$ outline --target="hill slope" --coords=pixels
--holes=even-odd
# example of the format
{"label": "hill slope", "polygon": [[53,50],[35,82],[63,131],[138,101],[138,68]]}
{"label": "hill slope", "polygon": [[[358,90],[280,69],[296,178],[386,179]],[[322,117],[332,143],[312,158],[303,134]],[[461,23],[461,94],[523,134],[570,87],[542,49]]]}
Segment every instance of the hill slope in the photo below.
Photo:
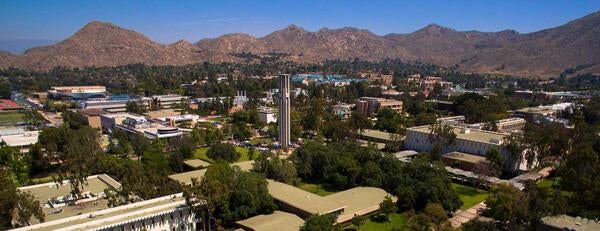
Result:
{"label": "hill slope", "polygon": [[[317,62],[327,59],[347,59],[380,60],[388,58],[398,58],[409,61],[423,61],[445,66],[455,66],[468,71],[522,75],[549,76],[556,75],[566,69],[580,65],[600,64],[600,11],[557,27],[523,35],[510,29],[498,32],[458,31],[449,28],[432,24],[412,33],[379,36],[367,30],[348,27],[339,29],[323,29],[313,32],[291,25],[260,38],[238,33],[228,34],[215,38],[201,40],[193,44],[183,40],[167,45],[157,43],[134,31],[121,28],[110,23],[92,22],[86,25],[72,36],[56,44],[29,49],[22,55],[0,52],[0,67],[16,67],[34,69],[47,69],[57,66],[77,67],[86,66],[109,66],[133,63],[142,63],[158,65],[170,64],[179,65],[206,61],[215,62],[234,62],[242,60],[235,54],[246,52],[260,55],[272,52],[287,53],[286,59],[299,62]],[[598,68],[589,68],[592,72]]]}

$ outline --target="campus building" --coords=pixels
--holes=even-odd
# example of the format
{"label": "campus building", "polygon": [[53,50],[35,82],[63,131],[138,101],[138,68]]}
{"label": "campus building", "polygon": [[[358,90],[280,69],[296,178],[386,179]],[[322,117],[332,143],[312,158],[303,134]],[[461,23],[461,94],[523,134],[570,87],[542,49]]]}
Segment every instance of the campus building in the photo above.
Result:
{"label": "campus building", "polygon": [[138,107],[144,108],[144,109],[148,110],[150,105],[151,99],[146,97],[139,98],[135,98],[127,96],[112,96],[108,98],[99,98],[89,99],[80,103],[80,107],[83,109],[99,109],[104,110],[110,112],[122,112],[126,111],[126,107],[127,103],[132,101],[137,103]]}
{"label": "campus building", "polygon": [[156,122],[149,121],[146,117],[129,113],[116,113],[112,114],[107,114],[101,115],[101,126],[104,133],[112,133],[116,128],[132,134],[138,133],[143,135],[149,139],[158,139],[175,137],[179,137],[183,135],[183,132],[176,127],[166,126]]}
{"label": "campus building", "polygon": [[258,110],[258,116],[260,121],[267,124],[277,122],[277,118],[276,117],[275,112],[272,108],[264,107],[260,107]]}
{"label": "campus building", "polygon": [[348,119],[350,116],[352,112],[352,108],[355,106],[352,104],[338,103],[340,104],[333,105],[332,110],[333,114],[343,119]]}
{"label": "campus building", "polygon": [[401,114],[403,110],[403,102],[398,100],[381,98],[371,97],[362,97],[357,100],[356,107],[357,112],[367,116],[371,116],[376,113],[380,110],[384,108],[389,108]]}
{"label": "campus building", "polygon": [[103,86],[57,86],[52,88],[48,90],[48,94],[51,98],[55,99],[68,100],[83,100],[91,98],[104,98],[108,95],[106,88]]}
{"label": "campus building", "polygon": [[[513,132],[523,130],[526,124],[526,120],[522,118],[515,118],[517,117],[513,118],[502,119],[495,122],[497,129],[498,132]],[[470,124],[466,126],[469,128],[476,129],[484,129],[486,125],[485,123],[478,123],[474,124]]]}
{"label": "campus building", "polygon": [[7,146],[19,148],[20,152],[24,153],[28,152],[30,147],[38,142],[39,131],[28,131],[23,128],[19,127],[13,127],[7,128],[0,129],[0,142],[4,142]]}
{"label": "campus building", "polygon": [[188,102],[186,101],[190,98],[189,97],[176,94],[169,94],[165,95],[155,95],[151,97],[151,108],[171,108],[174,106],[183,102]]}
{"label": "campus building", "polygon": [[148,200],[140,200],[123,206],[109,207],[104,190],[111,189],[118,189],[122,186],[115,180],[104,174],[87,177],[87,184],[83,184],[83,194],[79,197],[74,197],[71,193],[71,187],[67,180],[58,184],[54,182],[23,187],[19,188],[20,191],[29,193],[42,204],[42,209],[47,219],[43,223],[33,218],[29,225],[15,229],[19,231],[32,230],[96,230],[103,231],[116,230],[139,231],[144,230],[151,231],[174,230],[197,230],[199,220],[193,215],[182,193],[175,194]]}
{"label": "campus building", "polygon": [[[517,159],[512,158],[508,151],[504,148],[503,143],[508,134],[476,129],[472,129],[465,127],[448,125],[452,127],[456,138],[452,144],[447,145],[441,144],[441,153],[458,152],[485,157],[488,150],[494,148],[500,152],[505,157],[506,161],[507,170],[515,171],[518,170],[527,170],[534,166],[527,166],[527,162],[522,156]],[[404,142],[405,148],[421,152],[430,152],[433,148],[436,142],[431,138],[435,135],[431,133],[431,125],[427,125],[423,126],[413,127],[406,129],[406,136]]]}

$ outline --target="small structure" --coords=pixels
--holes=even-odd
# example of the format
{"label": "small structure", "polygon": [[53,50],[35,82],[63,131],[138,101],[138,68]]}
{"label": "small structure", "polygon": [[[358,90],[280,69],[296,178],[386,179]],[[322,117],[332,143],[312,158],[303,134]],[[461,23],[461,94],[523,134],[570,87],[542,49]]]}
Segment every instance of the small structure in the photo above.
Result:
{"label": "small structure", "polygon": [[267,124],[277,122],[275,112],[272,108],[264,107],[260,107],[258,110],[258,116],[260,121]]}

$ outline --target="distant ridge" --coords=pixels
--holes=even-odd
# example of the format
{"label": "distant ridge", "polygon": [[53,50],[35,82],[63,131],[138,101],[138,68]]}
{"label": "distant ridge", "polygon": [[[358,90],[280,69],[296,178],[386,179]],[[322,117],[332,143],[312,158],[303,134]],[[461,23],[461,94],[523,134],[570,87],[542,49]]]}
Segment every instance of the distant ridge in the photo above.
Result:
{"label": "distant ridge", "polygon": [[[379,36],[367,30],[348,27],[337,29],[324,28],[314,32],[292,25],[259,38],[240,33],[227,34],[216,38],[201,40],[193,44],[183,39],[173,44],[163,45],[155,42],[137,32],[119,27],[114,24],[94,21],[89,23],[70,37],[53,45],[37,47],[27,50],[22,56],[0,51],[0,67],[13,67],[44,70],[59,66],[73,67],[94,66],[110,66],[134,63],[143,63],[153,65],[179,65],[204,62],[238,62],[243,60],[236,54],[248,52],[259,55],[274,52],[289,54],[284,59],[305,63],[312,63],[330,59],[351,59],[356,58],[375,61],[390,58],[398,58],[408,61],[423,61],[473,72],[507,74],[525,76],[556,76],[567,68],[600,63],[600,11],[557,27],[531,33],[521,34],[513,30],[505,30],[497,32],[459,31],[435,24],[431,24],[417,31],[406,34],[390,34]],[[594,72],[600,69],[594,66],[585,69]]]}

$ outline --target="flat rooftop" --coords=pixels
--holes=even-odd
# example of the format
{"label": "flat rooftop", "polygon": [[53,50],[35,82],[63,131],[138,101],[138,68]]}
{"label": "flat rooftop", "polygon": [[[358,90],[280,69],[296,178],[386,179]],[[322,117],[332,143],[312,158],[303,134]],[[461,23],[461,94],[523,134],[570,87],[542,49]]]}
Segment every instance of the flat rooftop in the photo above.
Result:
{"label": "flat rooftop", "polygon": [[183,209],[187,207],[182,193],[180,193],[143,201],[111,208],[107,208],[83,212],[63,219],[50,221],[20,228],[14,230],[60,230],[64,231],[69,230],[91,230],[106,227],[116,226],[120,224],[150,216],[154,216],[178,209]]}
{"label": "flat rooftop", "polygon": [[[198,180],[202,179],[207,170],[208,169],[203,169],[199,170],[189,171],[187,172],[170,175],[168,177],[174,180],[178,181],[183,184],[190,185],[192,182],[191,178],[197,178]],[[254,162],[253,160],[249,161],[240,162],[232,164],[232,166],[236,166],[240,168],[240,170],[244,171],[248,171],[251,170]]]}
{"label": "flat rooftop", "polygon": [[259,215],[243,220],[236,222],[239,225],[245,228],[256,231],[270,231],[274,230],[281,231],[298,231],[305,222],[301,218],[294,214],[284,212],[280,211],[275,211],[271,214],[263,215]]}
{"label": "flat rooftop", "polygon": [[308,192],[294,186],[272,180],[268,180],[268,188],[269,192],[273,198],[280,202],[308,213],[313,214],[326,214],[345,209],[348,206],[333,200],[327,199],[318,195]]}
{"label": "flat rooftop", "polygon": [[595,231],[600,230],[600,223],[596,221],[584,218],[578,217],[573,217],[566,215],[560,215],[556,216],[547,216],[542,218],[541,220],[544,225],[550,226],[555,228],[558,230],[567,230],[588,231]]}
{"label": "flat rooftop", "polygon": [[38,142],[39,132],[40,131],[25,131],[24,133],[18,134],[0,136],[0,140],[6,143],[6,145],[13,147],[26,146],[34,144]]}
{"label": "flat rooftop", "polygon": [[393,197],[384,190],[379,188],[371,187],[357,187],[332,194],[324,197],[324,199],[334,201],[347,206],[344,210],[342,214],[338,216],[337,221],[338,223],[342,223],[351,220],[355,214],[360,216],[368,214],[377,211],[379,208],[379,204],[384,200],[387,195],[391,196],[393,201],[397,199]]}
{"label": "flat rooftop", "polygon": [[[494,132],[482,130],[474,129],[470,129],[456,126],[452,126],[457,139],[471,140],[474,141],[488,143],[496,144],[500,144],[507,135],[503,133]],[[431,133],[431,126],[429,125],[422,126],[407,128],[408,131],[414,131],[424,133]]]}
{"label": "flat rooftop", "polygon": [[[46,216],[46,222],[52,221],[81,214],[100,210],[108,208],[107,201],[101,196],[104,194],[104,190],[111,188],[116,189],[121,187],[120,183],[111,178],[108,175],[102,174],[87,177],[87,182],[83,187],[82,193],[89,193],[96,199],[82,199],[77,201],[75,205],[62,205],[58,204],[54,205],[54,209],[50,204],[50,200],[54,198],[59,198],[71,195],[72,188],[68,181],[64,181],[60,184],[54,183],[55,182],[34,185],[21,187],[19,189],[20,191],[29,193],[34,196],[34,198],[40,202],[43,211]],[[38,223],[40,222],[34,219],[33,218],[32,223]]]}
{"label": "flat rooftop", "polygon": [[485,162],[487,161],[485,157],[469,154],[461,152],[454,151],[442,155],[442,158],[447,158],[464,162],[472,163],[475,164],[481,162]]}
{"label": "flat rooftop", "polygon": [[362,133],[360,135],[364,137],[369,137],[381,140],[392,141],[394,141],[394,138],[397,134],[385,132],[383,131],[368,129],[364,129]]}

